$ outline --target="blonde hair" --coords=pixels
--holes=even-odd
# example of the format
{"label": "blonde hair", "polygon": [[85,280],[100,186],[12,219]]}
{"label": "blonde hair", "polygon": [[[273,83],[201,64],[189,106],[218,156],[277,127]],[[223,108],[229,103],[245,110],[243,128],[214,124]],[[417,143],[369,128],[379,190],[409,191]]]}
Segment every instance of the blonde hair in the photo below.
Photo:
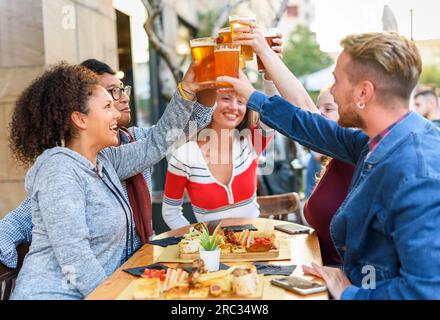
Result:
{"label": "blonde hair", "polygon": [[330,92],[332,88],[332,85],[328,85],[322,88],[321,89],[318,96],[318,98],[320,94],[321,95],[327,92]]}
{"label": "blonde hair", "polygon": [[239,131],[243,130],[244,129],[252,129],[259,120],[259,114],[256,112],[248,108],[247,107],[245,115],[242,121],[238,125],[236,129]]}
{"label": "blonde hair", "polygon": [[419,79],[422,67],[422,61],[418,50],[414,42],[396,33],[388,32],[376,32],[350,35],[341,40],[341,45],[346,53],[350,56],[351,61],[346,71],[351,83],[355,84],[363,80],[368,80],[374,83],[378,98],[383,103],[389,102],[391,99],[398,98],[408,100]]}

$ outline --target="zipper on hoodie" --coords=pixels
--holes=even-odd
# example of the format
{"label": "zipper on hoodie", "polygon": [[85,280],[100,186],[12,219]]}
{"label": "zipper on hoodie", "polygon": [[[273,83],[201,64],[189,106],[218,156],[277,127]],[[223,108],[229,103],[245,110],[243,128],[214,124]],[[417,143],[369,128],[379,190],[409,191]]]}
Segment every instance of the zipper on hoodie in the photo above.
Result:
{"label": "zipper on hoodie", "polygon": [[[100,178],[107,187],[115,197],[123,209],[125,215],[126,221],[126,260],[128,260],[129,254],[133,253],[134,249],[133,238],[134,237],[133,232],[133,226],[132,213],[130,205],[126,202],[125,198],[120,191],[115,185],[111,179],[108,173],[104,167],[102,167],[102,172],[97,171],[97,173]],[[113,187],[109,186],[104,178],[104,175],[109,181]],[[126,209],[128,206],[129,212],[127,213]],[[129,244],[129,237],[130,239],[130,247]],[[125,202],[125,207],[124,205]]]}

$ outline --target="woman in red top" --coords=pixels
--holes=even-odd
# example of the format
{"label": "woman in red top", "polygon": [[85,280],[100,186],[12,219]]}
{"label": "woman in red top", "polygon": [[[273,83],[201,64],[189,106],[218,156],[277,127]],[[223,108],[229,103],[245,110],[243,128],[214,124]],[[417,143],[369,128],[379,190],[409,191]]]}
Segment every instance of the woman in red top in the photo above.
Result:
{"label": "woman in red top", "polygon": [[194,214],[198,222],[217,220],[229,218],[255,218],[259,216],[259,208],[256,197],[258,159],[273,136],[274,130],[266,131],[265,124],[259,124],[255,113],[246,107],[245,100],[233,91],[218,91],[217,106],[213,114],[211,125],[199,132],[197,141],[189,141],[173,152],[169,161],[162,208],[162,215],[164,220],[171,229],[175,229],[189,225],[189,221],[183,216],[182,203],[186,189],[190,199]]}
{"label": "woman in red top", "polygon": [[[317,232],[321,248],[322,257],[324,265],[338,265],[343,263],[335,248],[330,233],[330,224],[333,217],[339,207],[346,198],[354,171],[354,166],[332,158],[327,165],[323,174],[320,178],[312,193],[304,207],[304,216],[307,221]],[[317,106],[322,115],[337,122],[339,118],[338,107],[328,89],[322,91],[317,100]]]}

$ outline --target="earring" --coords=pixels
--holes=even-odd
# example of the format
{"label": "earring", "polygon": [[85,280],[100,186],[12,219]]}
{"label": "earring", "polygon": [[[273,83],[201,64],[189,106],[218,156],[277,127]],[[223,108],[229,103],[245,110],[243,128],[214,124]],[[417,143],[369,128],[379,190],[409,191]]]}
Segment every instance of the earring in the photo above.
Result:
{"label": "earring", "polygon": [[358,102],[357,105],[357,106],[359,109],[363,109],[367,106],[363,103]]}

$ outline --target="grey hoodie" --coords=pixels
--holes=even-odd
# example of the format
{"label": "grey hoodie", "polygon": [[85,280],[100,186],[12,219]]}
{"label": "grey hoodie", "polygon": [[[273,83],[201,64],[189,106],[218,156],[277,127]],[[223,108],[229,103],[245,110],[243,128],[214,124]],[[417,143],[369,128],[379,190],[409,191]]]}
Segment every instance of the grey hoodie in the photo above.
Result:
{"label": "grey hoodie", "polygon": [[[143,139],[133,143],[104,149],[98,155],[96,167],[88,160],[78,153],[67,148],[57,147],[47,150],[39,157],[26,175],[25,186],[31,200],[33,213],[32,218],[33,225],[32,244],[18,277],[12,299],[81,299],[91,293],[95,288],[118,268],[125,248],[129,251],[131,245],[126,234],[134,232],[131,212],[120,181],[145,170],[157,161],[157,148],[168,148],[167,143],[157,145],[149,139]],[[192,113],[193,103],[184,100],[177,93],[165,112],[173,112],[175,121],[160,129],[170,132],[177,128],[184,128]],[[176,141],[177,137],[169,137],[169,141]]]}

